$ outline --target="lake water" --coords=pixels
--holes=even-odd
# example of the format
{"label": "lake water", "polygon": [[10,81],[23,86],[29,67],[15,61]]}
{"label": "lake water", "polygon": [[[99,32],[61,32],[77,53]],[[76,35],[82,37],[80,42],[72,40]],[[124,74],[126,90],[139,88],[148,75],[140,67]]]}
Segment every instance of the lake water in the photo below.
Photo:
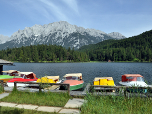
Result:
{"label": "lake water", "polygon": [[141,74],[145,79],[148,83],[148,84],[152,84],[152,63],[117,63],[113,62],[109,63],[98,62],[96,63],[14,63],[15,66],[10,66],[4,65],[3,70],[17,70],[23,72],[34,72],[38,78],[41,77],[48,75],[46,76],[55,76],[59,75],[62,80],[62,78],[63,76],[68,73],[82,73],[82,76],[85,83],[93,83],[94,78],[97,77],[113,77],[116,86],[121,79],[121,75],[126,74]]}

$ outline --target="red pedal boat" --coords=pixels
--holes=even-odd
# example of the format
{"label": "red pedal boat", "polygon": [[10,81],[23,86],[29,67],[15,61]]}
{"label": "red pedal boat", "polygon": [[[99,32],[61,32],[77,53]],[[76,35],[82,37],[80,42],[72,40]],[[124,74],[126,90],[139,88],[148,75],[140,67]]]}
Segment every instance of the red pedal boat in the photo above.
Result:
{"label": "red pedal boat", "polygon": [[[36,82],[38,78],[35,76],[37,75],[32,72],[21,72],[19,73],[21,77],[22,78],[14,78],[8,81],[7,84],[9,87],[14,87],[14,83],[15,81],[22,82]],[[17,82],[17,86],[27,86],[30,84],[18,83]]]}

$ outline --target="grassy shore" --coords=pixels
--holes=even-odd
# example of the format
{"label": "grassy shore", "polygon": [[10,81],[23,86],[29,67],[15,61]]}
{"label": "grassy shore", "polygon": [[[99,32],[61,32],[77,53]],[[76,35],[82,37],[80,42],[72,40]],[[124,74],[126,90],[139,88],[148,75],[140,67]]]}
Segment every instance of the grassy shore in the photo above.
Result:
{"label": "grassy shore", "polygon": [[31,104],[41,106],[52,106],[63,107],[71,97],[71,96],[68,95],[68,93],[61,93],[45,92],[46,93],[42,92],[35,92],[37,93],[29,92],[23,92],[16,90],[15,90],[11,92],[10,95],[2,99],[0,99],[0,101],[5,102],[11,102],[21,104]]}
{"label": "grassy shore", "polygon": [[58,114],[54,112],[54,113],[47,112],[43,112],[34,110],[22,109],[10,107],[0,107],[0,114]]}
{"label": "grassy shore", "polygon": [[[144,98],[139,96],[135,97],[114,96],[111,95],[107,96],[102,96],[87,94],[84,98],[87,102],[84,103],[81,108],[81,114],[151,114],[152,110],[152,98],[148,97]],[[22,104],[31,104],[41,106],[51,106],[62,107],[66,104],[68,100],[72,98],[72,97],[67,94],[69,93],[61,93],[45,92],[47,93],[42,92],[38,93],[39,92],[34,93],[28,92],[22,92],[14,89],[10,94],[10,95],[2,99],[0,99],[0,101],[7,102],[17,103]],[[20,113],[25,114],[43,114],[43,112],[33,111],[32,110],[30,111],[23,109],[10,108],[4,107],[0,107],[0,113],[5,114],[11,112],[13,112],[10,114],[17,114],[17,112],[20,114]],[[46,113],[44,112],[44,114],[48,114]]]}
{"label": "grassy shore", "polygon": [[81,108],[81,113],[84,114],[151,114],[152,112],[152,100],[149,98],[133,97],[129,98],[118,96],[98,96],[88,95],[88,96],[84,98],[87,100],[87,104],[86,102]]}

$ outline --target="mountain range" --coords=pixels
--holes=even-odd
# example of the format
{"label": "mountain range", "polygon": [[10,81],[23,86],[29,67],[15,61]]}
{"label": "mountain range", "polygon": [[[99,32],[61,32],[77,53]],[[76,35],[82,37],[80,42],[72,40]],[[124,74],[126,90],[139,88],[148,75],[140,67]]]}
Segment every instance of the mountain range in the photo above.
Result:
{"label": "mountain range", "polygon": [[67,47],[78,49],[82,46],[91,44],[95,44],[102,41],[110,39],[122,39],[127,38],[121,34],[122,33],[114,32],[108,34],[99,30],[91,29],[86,29],[82,27],[79,27],[75,25],[72,25],[65,21],[58,21],[60,22],[56,22],[43,25],[35,25],[31,27],[25,27],[25,29],[23,30],[19,30],[11,35],[11,37],[0,35],[0,49],[5,49],[9,47],[9,48],[25,46],[41,44],[45,44],[50,45],[48,44],[55,45],[53,44],[64,46],[62,47],[69,48]]}
{"label": "mountain range", "polygon": [[10,40],[10,38],[8,36],[0,35],[0,44],[6,43],[5,42]]}

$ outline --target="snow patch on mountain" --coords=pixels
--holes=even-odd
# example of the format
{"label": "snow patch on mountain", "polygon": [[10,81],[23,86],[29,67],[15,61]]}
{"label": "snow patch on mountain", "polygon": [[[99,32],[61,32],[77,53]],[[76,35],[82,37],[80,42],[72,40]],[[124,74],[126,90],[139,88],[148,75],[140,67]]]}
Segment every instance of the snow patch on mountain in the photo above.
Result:
{"label": "snow patch on mountain", "polygon": [[6,41],[10,41],[12,39],[10,37],[2,35],[0,35],[0,44],[2,44],[6,42]]}

